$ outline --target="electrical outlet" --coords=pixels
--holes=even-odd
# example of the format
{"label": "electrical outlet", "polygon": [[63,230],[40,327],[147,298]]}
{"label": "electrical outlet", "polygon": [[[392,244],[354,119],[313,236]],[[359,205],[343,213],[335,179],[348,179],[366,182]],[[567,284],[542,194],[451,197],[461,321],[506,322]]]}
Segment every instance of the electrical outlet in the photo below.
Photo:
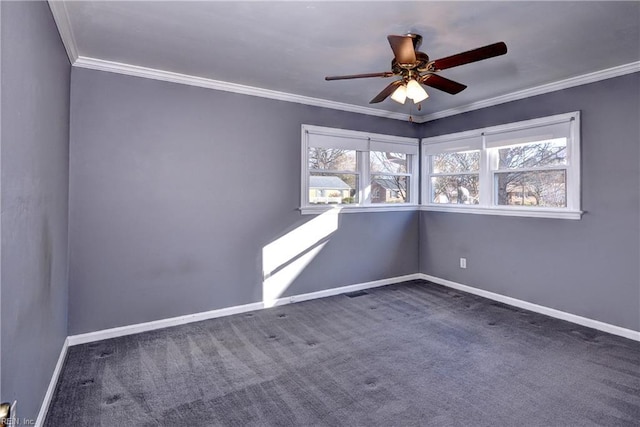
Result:
{"label": "electrical outlet", "polygon": [[465,269],[466,269],[467,265],[466,264],[466,260],[467,262],[466,258],[460,258],[460,268]]}

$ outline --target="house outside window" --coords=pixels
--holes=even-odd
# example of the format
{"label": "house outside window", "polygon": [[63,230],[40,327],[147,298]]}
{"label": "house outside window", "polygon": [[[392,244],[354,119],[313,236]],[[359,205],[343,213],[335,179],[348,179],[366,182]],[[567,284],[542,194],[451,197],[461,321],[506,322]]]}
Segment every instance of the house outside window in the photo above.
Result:
{"label": "house outside window", "polygon": [[327,175],[311,175],[309,178],[309,204],[330,204],[353,203],[353,197],[351,196],[352,186],[348,184],[337,176]]}

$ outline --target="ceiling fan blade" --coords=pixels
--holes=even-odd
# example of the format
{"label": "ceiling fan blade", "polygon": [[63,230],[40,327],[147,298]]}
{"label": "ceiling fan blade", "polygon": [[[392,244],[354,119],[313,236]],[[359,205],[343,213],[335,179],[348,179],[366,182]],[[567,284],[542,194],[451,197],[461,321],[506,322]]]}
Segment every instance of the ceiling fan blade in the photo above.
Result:
{"label": "ceiling fan blade", "polygon": [[329,76],[325,77],[325,80],[330,81],[334,80],[355,79],[361,78],[382,77],[389,77],[393,76],[393,72],[381,72],[379,73],[370,73],[351,75],[333,76]]}
{"label": "ceiling fan blade", "polygon": [[387,38],[394,53],[397,64],[414,64],[416,61],[416,57],[414,45],[414,38],[410,36],[405,36],[389,35]]}
{"label": "ceiling fan blade", "polygon": [[420,82],[423,84],[448,93],[453,95],[458,93],[464,90],[467,86],[449,79],[443,77],[436,74],[427,74],[421,77]]}
{"label": "ceiling fan blade", "polygon": [[395,91],[397,87],[403,84],[403,80],[401,79],[402,80],[397,80],[391,83],[386,87],[377,95],[370,101],[370,104],[382,102],[384,100],[389,96]]}
{"label": "ceiling fan blade", "polygon": [[479,61],[493,57],[499,56],[507,53],[507,45],[503,42],[499,42],[493,44],[440,59],[434,61],[433,64],[435,70],[442,70],[470,63]]}

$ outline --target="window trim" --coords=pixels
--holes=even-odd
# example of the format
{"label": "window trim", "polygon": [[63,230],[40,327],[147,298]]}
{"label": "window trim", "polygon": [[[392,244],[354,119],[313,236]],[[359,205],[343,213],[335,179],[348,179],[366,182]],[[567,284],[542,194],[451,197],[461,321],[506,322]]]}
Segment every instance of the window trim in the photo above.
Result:
{"label": "window trim", "polygon": [[[419,155],[420,139],[414,138],[388,135],[303,124],[301,128],[301,177],[300,210],[302,214],[319,214],[331,209],[340,208],[342,213],[400,211],[415,210],[419,209],[420,153]],[[355,147],[358,166],[355,172],[351,172],[359,175],[359,204],[315,205],[309,204],[309,179],[310,173],[308,157],[310,133],[315,134],[345,138],[362,141],[366,141],[367,151],[359,150]],[[370,181],[371,177],[369,151],[380,151],[371,148],[371,144],[381,143],[382,145],[393,144],[415,147],[416,154],[406,154],[413,157],[410,163],[410,172],[395,174],[374,173],[374,175],[402,175],[411,177],[409,187],[410,201],[406,203],[371,203],[370,192]]]}
{"label": "window trim", "polygon": [[[421,181],[422,185],[421,200],[421,210],[428,211],[465,213],[506,216],[568,219],[579,220],[583,214],[581,210],[580,155],[580,111],[494,126],[427,138],[421,138]],[[566,169],[566,208],[552,208],[496,205],[493,184],[494,175],[497,171],[491,168],[489,150],[497,148],[487,148],[486,137],[488,135],[570,122],[567,143],[567,164],[560,167],[549,168],[553,170]],[[449,150],[456,146],[456,141],[460,141],[460,151],[480,150],[480,167],[478,172],[480,185],[480,205],[448,204],[439,204],[431,202],[431,165],[430,156],[435,153],[434,146],[441,144]],[[477,148],[478,141],[477,137],[481,142]],[[540,170],[550,169],[545,167]]]}

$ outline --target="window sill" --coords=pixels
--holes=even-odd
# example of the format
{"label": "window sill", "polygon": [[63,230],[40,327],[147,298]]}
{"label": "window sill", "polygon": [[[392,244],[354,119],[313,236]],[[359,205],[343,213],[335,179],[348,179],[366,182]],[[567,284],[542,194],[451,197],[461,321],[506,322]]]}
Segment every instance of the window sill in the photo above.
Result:
{"label": "window sill", "polygon": [[402,204],[400,205],[382,205],[378,206],[370,205],[365,206],[333,205],[308,206],[299,208],[302,215],[317,215],[326,212],[336,210],[342,213],[360,213],[404,211],[413,211],[417,210],[424,211],[449,212],[501,216],[544,218],[561,219],[580,220],[584,212],[564,209],[540,208],[523,208],[514,206],[497,208],[493,207],[482,207],[467,205],[426,205]]}
{"label": "window sill", "polygon": [[361,205],[357,206],[341,205],[308,206],[299,208],[302,215],[308,215],[321,214],[328,211],[334,210],[338,210],[342,213],[384,212],[399,211],[415,211],[420,209],[420,205],[410,204],[398,204],[396,205],[383,205],[377,206],[369,205],[365,206]]}
{"label": "window sill", "polygon": [[486,215],[507,216],[523,217],[546,218],[561,219],[580,220],[584,211],[575,210],[546,208],[525,208],[513,206],[507,207],[482,207],[467,205],[441,205],[422,205],[419,210],[427,211],[465,213]]}

